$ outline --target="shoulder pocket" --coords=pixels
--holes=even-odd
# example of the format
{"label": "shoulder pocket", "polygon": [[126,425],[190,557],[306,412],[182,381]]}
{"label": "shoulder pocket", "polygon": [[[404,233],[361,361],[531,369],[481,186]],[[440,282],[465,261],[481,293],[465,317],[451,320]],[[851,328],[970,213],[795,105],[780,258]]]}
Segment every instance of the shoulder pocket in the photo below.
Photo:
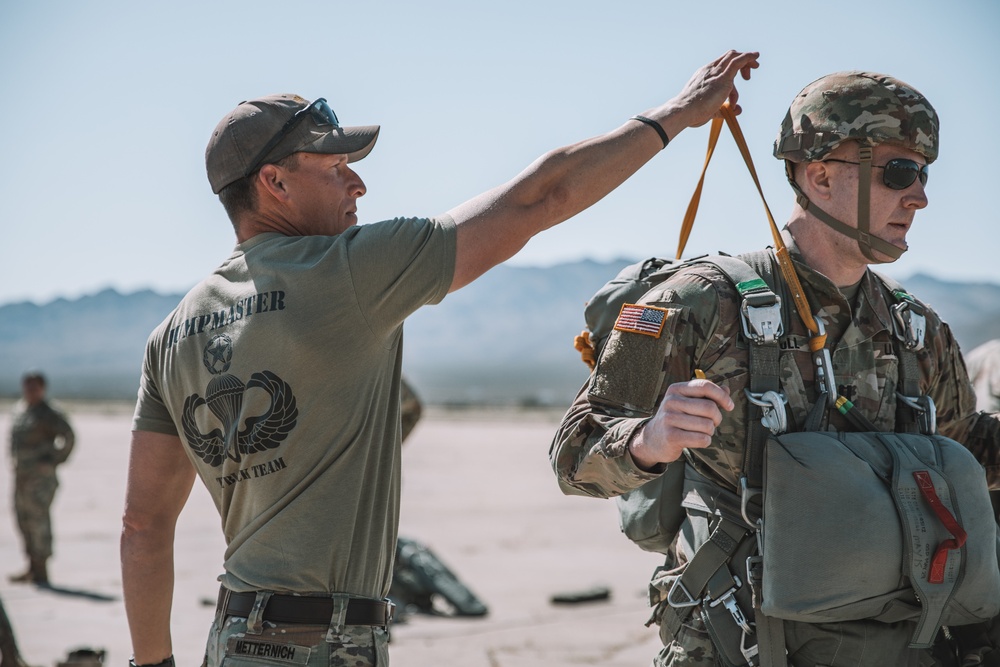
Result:
{"label": "shoulder pocket", "polygon": [[[649,416],[654,412],[665,372],[664,363],[666,356],[673,351],[678,324],[686,316],[687,307],[664,308],[644,305],[626,304],[618,321],[623,325],[614,329],[609,337],[596,367],[588,395],[590,399]],[[654,312],[650,313],[635,311],[634,317],[658,317],[662,313],[662,325],[655,334],[645,331],[642,325],[629,324],[625,309],[630,307]]]}

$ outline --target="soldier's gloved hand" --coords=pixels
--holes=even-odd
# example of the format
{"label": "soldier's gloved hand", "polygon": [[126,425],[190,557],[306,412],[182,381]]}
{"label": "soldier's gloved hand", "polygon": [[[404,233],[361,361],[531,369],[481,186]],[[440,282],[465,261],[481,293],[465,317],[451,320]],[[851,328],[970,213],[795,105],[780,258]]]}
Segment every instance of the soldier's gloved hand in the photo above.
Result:
{"label": "soldier's gloved hand", "polygon": [[678,459],[685,448],[704,448],[709,446],[716,429],[722,420],[722,410],[731,411],[735,406],[728,392],[718,385],[706,379],[696,379],[670,385],[655,415],[636,434],[629,443],[629,450],[638,467],[649,470],[662,463],[669,463]]}

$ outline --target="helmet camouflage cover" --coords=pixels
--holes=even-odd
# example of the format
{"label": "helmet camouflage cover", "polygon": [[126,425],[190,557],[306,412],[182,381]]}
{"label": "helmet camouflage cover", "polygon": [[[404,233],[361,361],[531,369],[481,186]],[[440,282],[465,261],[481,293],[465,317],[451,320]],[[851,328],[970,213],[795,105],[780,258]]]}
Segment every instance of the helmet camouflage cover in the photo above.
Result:
{"label": "helmet camouflage cover", "polygon": [[774,157],[798,163],[820,160],[844,141],[856,140],[869,145],[892,143],[922,154],[929,164],[937,158],[939,146],[939,122],[937,114],[927,99],[913,87],[893,77],[869,72],[849,71],[827,75],[806,86],[794,99],[783,121],[774,146]]}

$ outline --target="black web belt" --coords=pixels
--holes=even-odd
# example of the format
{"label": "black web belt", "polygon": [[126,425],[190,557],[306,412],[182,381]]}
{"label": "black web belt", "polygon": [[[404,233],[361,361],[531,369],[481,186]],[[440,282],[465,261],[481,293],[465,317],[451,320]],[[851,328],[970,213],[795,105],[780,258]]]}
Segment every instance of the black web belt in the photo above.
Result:
{"label": "black web belt", "polygon": [[[334,611],[334,599],[324,597],[272,594],[263,611],[262,620],[277,623],[285,623],[319,625],[329,625]],[[348,599],[344,624],[352,625],[386,626],[390,622],[394,605],[388,601],[359,598]],[[251,614],[257,593],[251,592],[239,593],[229,591],[222,586],[219,594],[218,607],[223,610],[224,615],[245,618]]]}

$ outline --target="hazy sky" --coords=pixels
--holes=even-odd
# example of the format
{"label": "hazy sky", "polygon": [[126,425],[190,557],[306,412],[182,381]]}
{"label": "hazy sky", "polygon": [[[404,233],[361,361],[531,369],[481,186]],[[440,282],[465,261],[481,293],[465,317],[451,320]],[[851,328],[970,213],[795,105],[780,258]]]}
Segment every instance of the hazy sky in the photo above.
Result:
{"label": "hazy sky", "polygon": [[[375,151],[356,167],[369,188],[358,209],[362,223],[403,215],[436,215],[509,178],[546,150],[600,133],[673,96],[696,68],[730,48],[761,51],[761,68],[741,87],[742,123],[776,219],[786,219],[793,198],[770,146],[793,94],[809,82],[833,70],[864,69],[892,74],[919,88],[942,116],[942,158],[930,168],[929,208],[919,213],[910,235],[911,250],[886,272],[900,279],[922,270],[944,278],[1000,282],[997,176],[1000,42],[1000,4],[993,0],[729,2],[592,2],[584,0],[301,2],[189,2],[0,0],[0,126],[6,155],[0,164],[0,302],[74,297],[107,288],[182,291],[193,285],[230,253],[235,237],[204,176],[204,146],[217,121],[241,100],[281,91],[328,99],[344,124],[382,124]],[[512,263],[545,265],[577,259],[673,255],[679,225],[703,160],[708,128],[686,131],[627,184],[577,218],[534,239]],[[724,135],[710,171],[688,254],[756,249],[771,242],[761,205],[732,140]]]}

